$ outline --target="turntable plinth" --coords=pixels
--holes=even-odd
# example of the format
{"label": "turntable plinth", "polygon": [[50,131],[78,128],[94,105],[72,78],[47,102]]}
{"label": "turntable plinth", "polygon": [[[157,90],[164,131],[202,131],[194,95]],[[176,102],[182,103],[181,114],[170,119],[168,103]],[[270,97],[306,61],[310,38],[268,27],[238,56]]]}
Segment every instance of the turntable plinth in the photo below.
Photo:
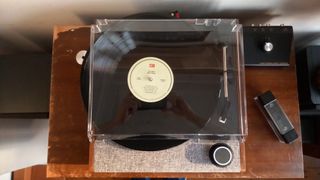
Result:
{"label": "turntable plinth", "polygon": [[[90,170],[90,148],[92,148],[87,137],[87,115],[81,98],[80,87],[80,75],[81,65],[78,64],[75,58],[78,51],[88,49],[90,44],[90,27],[69,26],[69,27],[54,27],[51,81],[50,116],[47,177],[177,177],[200,178],[213,178],[217,177],[228,178],[233,177],[262,178],[278,178],[282,177],[293,178],[303,178],[303,162],[301,136],[295,67],[295,63],[294,54],[291,55],[291,67],[275,68],[251,67],[246,69],[246,85],[249,134],[245,143],[245,156],[242,157],[246,164],[245,171],[240,173],[143,173],[92,173]],[[263,116],[257,107],[253,99],[255,96],[269,89],[275,94],[299,134],[299,139],[290,145],[283,144],[279,143]]]}

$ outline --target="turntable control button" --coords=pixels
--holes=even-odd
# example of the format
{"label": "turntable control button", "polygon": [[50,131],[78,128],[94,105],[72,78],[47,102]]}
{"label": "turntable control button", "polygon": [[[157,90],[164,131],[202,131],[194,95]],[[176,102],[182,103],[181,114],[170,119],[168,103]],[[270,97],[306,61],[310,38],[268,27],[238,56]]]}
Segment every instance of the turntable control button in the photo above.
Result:
{"label": "turntable control button", "polygon": [[216,165],[217,166],[221,167],[225,167],[229,165],[232,161],[233,159],[233,155],[232,150],[228,145],[221,143],[220,143],[213,145],[210,149],[209,153],[209,157],[212,163]]}
{"label": "turntable control button", "polygon": [[273,49],[273,44],[270,42],[265,42],[264,45],[263,49],[267,52],[271,52]]}

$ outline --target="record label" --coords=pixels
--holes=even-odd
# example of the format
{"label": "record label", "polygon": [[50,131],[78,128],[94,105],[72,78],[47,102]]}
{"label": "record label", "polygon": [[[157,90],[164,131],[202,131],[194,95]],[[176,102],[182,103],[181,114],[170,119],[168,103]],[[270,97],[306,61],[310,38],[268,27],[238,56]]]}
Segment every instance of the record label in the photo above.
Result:
{"label": "record label", "polygon": [[132,94],[138,99],[145,102],[155,102],[159,101],[163,99],[171,92],[173,85],[174,81],[174,77],[171,69],[169,65],[164,61],[158,58],[154,57],[146,57],[139,60],[132,65],[129,71],[127,79],[128,86]]}

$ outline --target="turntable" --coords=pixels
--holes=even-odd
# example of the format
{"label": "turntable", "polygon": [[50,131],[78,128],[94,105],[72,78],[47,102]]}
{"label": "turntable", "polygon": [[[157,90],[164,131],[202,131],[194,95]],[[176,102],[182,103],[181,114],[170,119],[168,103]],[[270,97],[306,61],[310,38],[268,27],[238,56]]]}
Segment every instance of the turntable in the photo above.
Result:
{"label": "turntable", "polygon": [[94,172],[241,172],[240,144],[244,142],[247,132],[244,79],[244,69],[242,43],[242,27],[236,19],[193,19],[123,20],[103,19],[91,26],[91,45],[82,68],[81,80],[82,96],[88,110],[88,138],[94,145],[93,168]]}

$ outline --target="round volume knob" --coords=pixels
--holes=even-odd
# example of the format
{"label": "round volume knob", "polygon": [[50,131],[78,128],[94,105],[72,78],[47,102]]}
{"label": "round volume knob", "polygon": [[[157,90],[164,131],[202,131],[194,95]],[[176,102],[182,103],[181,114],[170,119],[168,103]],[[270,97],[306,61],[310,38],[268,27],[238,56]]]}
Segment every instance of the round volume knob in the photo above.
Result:
{"label": "round volume knob", "polygon": [[266,52],[269,52],[273,50],[273,44],[270,42],[265,42],[264,45],[264,47],[263,47]]}
{"label": "round volume knob", "polygon": [[231,149],[228,145],[221,143],[213,145],[210,149],[209,154],[209,155],[211,162],[217,166],[221,167],[225,167],[227,166],[232,162],[233,158],[233,153]]}

